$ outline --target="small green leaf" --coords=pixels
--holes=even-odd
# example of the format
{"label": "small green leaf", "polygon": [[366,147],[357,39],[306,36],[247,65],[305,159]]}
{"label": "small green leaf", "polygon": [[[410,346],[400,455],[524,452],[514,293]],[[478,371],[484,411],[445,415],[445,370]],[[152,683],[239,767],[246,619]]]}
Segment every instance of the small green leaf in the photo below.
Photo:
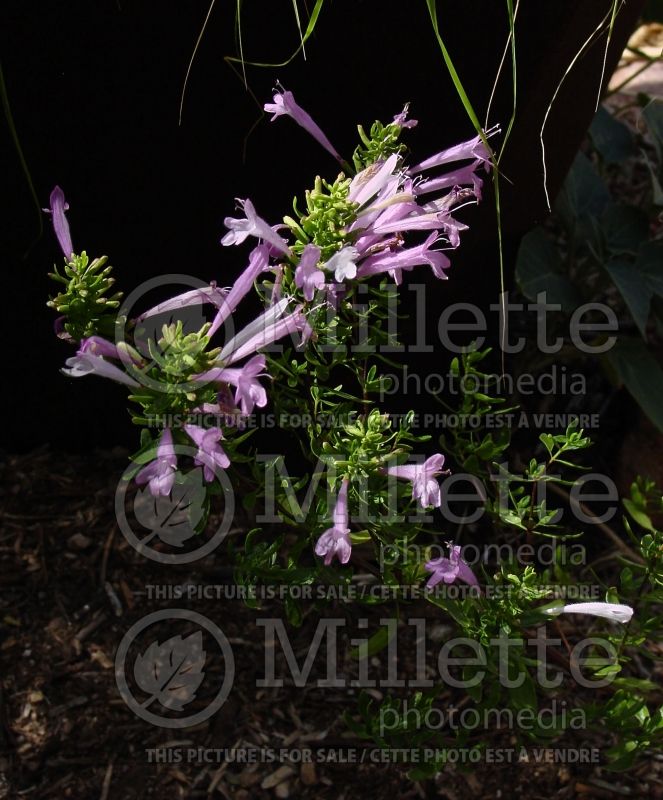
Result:
{"label": "small green leaf", "polygon": [[638,523],[642,527],[653,532],[656,532],[652,524],[650,517],[630,500],[628,499],[623,499],[623,504],[625,508],[634,521]]}

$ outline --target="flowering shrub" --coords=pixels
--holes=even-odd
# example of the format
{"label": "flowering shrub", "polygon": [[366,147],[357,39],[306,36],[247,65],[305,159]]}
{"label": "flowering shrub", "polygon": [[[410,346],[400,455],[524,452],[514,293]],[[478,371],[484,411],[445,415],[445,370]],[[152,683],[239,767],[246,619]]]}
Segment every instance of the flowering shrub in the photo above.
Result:
{"label": "flowering shrub", "polygon": [[[192,473],[202,474],[202,501],[183,506],[195,531],[204,539],[209,516],[223,499],[216,479],[229,470],[256,525],[231,552],[238,584],[353,587],[358,565],[389,592],[381,601],[408,599],[407,587],[415,587],[463,632],[467,642],[490,648],[480,661],[469,659],[463,671],[468,696],[478,709],[496,705],[535,711],[553,696],[548,688],[537,690],[533,675],[539,662],[524,653],[529,629],[565,614],[579,614],[623,624],[615,651],[595,669],[595,677],[617,676],[627,647],[638,639],[629,602],[647,585],[661,596],[661,536],[647,515],[654,488],[633,488],[641,509],[634,518],[647,532],[638,549],[620,598],[612,588],[602,601],[567,603],[559,589],[574,584],[574,576],[560,569],[537,571],[536,564],[506,558],[492,571],[466,555],[459,541],[472,522],[454,520],[445,505],[450,466],[480,484],[489,541],[511,544],[552,538],[556,554],[564,550],[564,536],[575,531],[559,525],[557,509],[548,509],[543,491],[548,484],[567,485],[575,464],[570,459],[591,443],[573,423],[563,434],[540,434],[543,459],[532,458],[519,476],[502,463],[512,442],[507,426],[490,429],[486,420],[508,413],[498,387],[479,367],[489,353],[471,348],[450,363],[451,373],[466,379],[458,413],[483,421],[479,427],[449,426],[439,444],[413,431],[413,414],[391,415],[383,402],[388,379],[380,371],[397,349],[398,290],[405,274],[428,267],[439,281],[453,276],[453,254],[465,229],[466,208],[481,200],[482,180],[491,167],[490,131],[410,165],[402,135],[416,126],[406,107],[385,125],[376,121],[367,132],[359,126],[360,144],[347,162],[290,92],[280,89],[265,107],[274,120],[286,115],[313,136],[341,167],[335,178],[318,177],[279,225],[264,220],[250,199],[237,200],[237,216],[226,218],[222,247],[253,245],[245,268],[229,289],[213,283],[168,298],[136,315],[112,289],[111,267],[74,249],[66,215],[68,207],[60,187],[51,193],[50,212],[65,264],[52,275],[62,290],[48,302],[58,313],[56,334],[77,348],[62,371],[69,376],[97,375],[128,387],[131,418],[141,429],[141,445],[126,476],[158,501],[180,495]],[[416,744],[439,740],[439,733],[401,722],[399,701],[389,698],[378,709],[364,696],[359,717],[347,716],[355,732],[387,745],[404,733]],[[289,476],[283,455],[261,453],[255,410],[271,407],[277,417],[308,421],[292,430],[287,457],[299,448],[311,466],[309,475]],[[622,759],[661,734],[661,714],[628,740],[637,744],[615,752]],[[253,320],[234,334],[233,315],[249,306],[254,286],[262,304]],[[197,306],[209,309],[207,321],[194,329],[176,316]],[[284,603],[291,624],[301,623],[302,607],[293,592]],[[376,654],[390,642],[381,627],[368,643],[367,653]],[[437,695],[417,693],[413,702],[426,711]],[[606,708],[591,708],[591,721],[602,722]],[[380,726],[387,711],[398,721],[393,727]],[[517,644],[506,651],[493,645],[505,638]],[[296,499],[307,486],[303,507]],[[520,683],[503,678],[518,673]]]}

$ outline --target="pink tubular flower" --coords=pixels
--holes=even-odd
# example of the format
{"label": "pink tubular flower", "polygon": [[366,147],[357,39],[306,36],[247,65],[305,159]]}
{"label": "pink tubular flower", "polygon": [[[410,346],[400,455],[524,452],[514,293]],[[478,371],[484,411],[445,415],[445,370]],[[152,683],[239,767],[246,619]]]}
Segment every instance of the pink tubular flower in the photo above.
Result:
{"label": "pink tubular flower", "polygon": [[207,334],[210,338],[214,334],[236,308],[239,303],[251,289],[259,274],[269,268],[269,247],[265,245],[259,245],[251,251],[248,265],[218,306],[218,311]]}
{"label": "pink tubular flower", "polygon": [[[409,170],[411,174],[418,173],[448,163],[465,160],[475,159],[484,164],[490,165],[492,153],[481,137],[477,135],[471,139],[446,149],[426,159],[413,167]],[[485,139],[499,132],[499,126],[484,132]]]}
{"label": "pink tubular flower", "polygon": [[71,377],[80,377],[91,374],[107,378],[134,388],[138,387],[139,383],[122,369],[109,361],[108,359],[121,360],[124,366],[140,367],[142,363],[140,356],[131,346],[124,343],[116,345],[100,336],[94,335],[81,340],[77,354],[66,361],[66,367],[60,371]]}
{"label": "pink tubular flower", "polygon": [[255,406],[264,407],[267,403],[267,396],[266,391],[257,378],[268,375],[265,371],[266,365],[265,357],[261,355],[256,355],[240,368],[219,368],[211,370],[203,376],[208,380],[213,380],[225,383],[236,387],[234,402],[240,408],[243,415],[247,416],[251,414]]}
{"label": "pink tubular flower", "polygon": [[273,114],[271,122],[281,115],[289,116],[312,136],[325,149],[342,164],[343,159],[320,128],[306,111],[297,104],[292,93],[282,88],[274,92],[273,103],[268,103],[263,106],[265,111]]}
{"label": "pink tubular flower", "polygon": [[478,580],[470,568],[461,558],[461,547],[450,543],[449,546],[449,558],[443,557],[426,562],[425,569],[432,574],[426,585],[430,588],[435,586],[441,582],[449,585],[458,579],[472,586],[478,586]]}
{"label": "pink tubular flower", "polygon": [[333,558],[337,557],[342,564],[346,564],[350,560],[352,546],[349,536],[350,532],[348,506],[348,480],[344,479],[341,484],[332,516],[333,525],[320,536],[315,547],[316,556],[324,557],[324,565],[330,565]]}
{"label": "pink tubular flower", "polygon": [[[135,388],[139,387],[139,383],[128,375],[121,369],[93,351],[84,351],[84,344],[75,356],[66,360],[66,367],[60,371],[71,377],[79,377],[90,374],[98,375]],[[111,343],[105,343],[112,347]]]}
{"label": "pink tubular flower", "polygon": [[203,466],[203,474],[205,481],[210,482],[214,480],[217,468],[224,469],[230,465],[229,458],[218,443],[223,437],[221,429],[217,428],[206,429],[200,426],[186,423],[183,428],[199,449],[193,461],[199,466]]}
{"label": "pink tubular flower", "polygon": [[421,181],[417,186],[417,194],[420,195],[447,188],[461,187],[466,186],[472,186],[472,194],[477,200],[481,200],[481,189],[483,185],[482,179],[478,175],[476,170],[484,164],[481,160],[477,159],[470,164],[436,178],[431,178]]}
{"label": "pink tubular flower", "polygon": [[398,184],[397,180],[394,186],[394,174],[399,162],[398,154],[393,154],[385,161],[372,164],[361,171],[352,179],[348,195],[348,200],[359,204],[360,208],[375,196],[379,196],[390,187],[394,190]]}
{"label": "pink tubular flower", "polygon": [[74,252],[69,225],[64,213],[70,208],[65,199],[63,191],[59,186],[55,186],[50,195],[50,207],[43,210],[51,215],[54,229],[58,242],[65,257],[69,260]]}
{"label": "pink tubular flower", "polygon": [[406,103],[403,109],[399,114],[395,115],[392,122],[402,128],[413,128],[418,124],[418,120],[412,119],[408,120],[407,117],[409,110],[409,103]]}
{"label": "pink tubular flower", "polygon": [[169,496],[174,483],[177,466],[177,457],[174,451],[171,429],[164,429],[157,450],[157,457],[140,471],[136,476],[135,480],[138,485],[149,483],[150,493],[154,496]]}
{"label": "pink tubular flower", "polygon": [[224,222],[229,231],[221,240],[221,244],[225,246],[239,244],[243,242],[249,235],[266,241],[277,251],[287,256],[291,255],[287,242],[278,235],[268,223],[256,214],[254,206],[250,200],[242,200],[238,198],[237,202],[245,213],[245,218],[239,218],[225,217]]}
{"label": "pink tubular flower", "polygon": [[378,222],[373,228],[374,232],[382,234],[417,230],[429,230],[444,231],[449,237],[451,244],[455,247],[459,241],[458,231],[465,230],[469,227],[453,219],[447,211],[432,211],[428,213],[412,214],[406,217],[387,222]]}
{"label": "pink tubular flower", "polygon": [[286,314],[289,298],[283,298],[264,312],[223,346],[218,360],[224,364],[232,364],[287,335],[301,331],[305,328],[306,320],[299,306],[291,312]]}
{"label": "pink tubular flower", "polygon": [[79,354],[88,353],[106,358],[120,359],[121,357],[116,345],[96,335],[94,335],[81,340],[79,348]]}
{"label": "pink tubular flower", "polygon": [[418,499],[422,508],[441,506],[441,491],[436,476],[442,473],[445,457],[441,454],[435,454],[427,459],[423,464],[409,464],[384,468],[385,473],[412,482],[412,499]]}
{"label": "pink tubular flower", "polygon": [[303,291],[304,296],[307,301],[312,301],[316,291],[320,290],[325,284],[325,277],[324,272],[317,267],[320,257],[320,249],[313,244],[307,244],[303,251],[298,265],[295,271],[295,285]]}
{"label": "pink tubular flower", "polygon": [[447,277],[444,271],[450,264],[448,257],[441,252],[432,250],[432,246],[439,238],[437,233],[433,232],[424,243],[407,248],[403,248],[394,251],[386,250],[365,259],[358,268],[357,277],[361,278],[387,271],[391,274],[397,284],[401,283],[401,271],[408,271],[421,264],[429,264],[435,276],[441,279],[446,279]]}
{"label": "pink tubular flower", "polygon": [[194,305],[199,305],[208,303],[213,305],[217,308],[221,307],[227,294],[227,290],[218,288],[216,282],[212,281],[209,286],[199,288],[188,291],[176,296],[157,305],[142,314],[136,318],[136,322],[140,322],[149,317],[176,310]]}
{"label": "pink tubular flower", "polygon": [[312,332],[300,307],[296,307],[292,312],[285,314],[291,298],[284,298],[269,307],[257,318],[227,342],[221,350],[215,366],[203,373],[193,377],[196,382],[205,383],[212,381],[235,386],[235,402],[241,405],[242,414],[251,414],[255,405],[263,408],[267,402],[267,394],[257,378],[265,376],[265,356],[257,355],[241,368],[230,368],[231,365],[255,353],[261,348],[271,344],[284,336],[298,332],[305,341]]}

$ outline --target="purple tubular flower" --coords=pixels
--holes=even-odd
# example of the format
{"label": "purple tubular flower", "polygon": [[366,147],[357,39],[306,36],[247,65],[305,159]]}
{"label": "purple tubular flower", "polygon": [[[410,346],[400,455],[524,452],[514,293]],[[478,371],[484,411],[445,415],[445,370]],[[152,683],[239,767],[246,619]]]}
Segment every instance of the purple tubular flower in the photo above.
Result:
{"label": "purple tubular flower", "polygon": [[320,249],[313,244],[307,244],[303,251],[298,265],[295,271],[295,285],[303,291],[304,296],[307,301],[312,301],[316,291],[320,290],[325,284],[325,277],[324,272],[317,267],[318,262],[320,258]]}
{"label": "purple tubular flower", "polygon": [[390,218],[401,218],[406,216],[411,212],[421,212],[416,200],[412,179],[404,177],[399,174],[392,174],[384,184],[376,198],[358,211],[357,219],[349,226],[348,231],[362,231],[370,228],[377,220],[381,220],[386,216]]}
{"label": "purple tubular flower", "polygon": [[274,121],[277,117],[285,115],[290,117],[310,134],[325,149],[336,159],[342,163],[343,159],[320,128],[306,111],[297,104],[292,93],[281,88],[280,92],[275,90],[272,103],[264,104],[264,110],[273,115],[270,121]]}
{"label": "purple tubular flower", "polygon": [[423,509],[430,506],[437,507],[441,506],[441,493],[440,486],[436,478],[443,470],[445,458],[442,454],[435,454],[427,459],[423,464],[409,464],[384,468],[385,473],[412,482],[412,499],[418,499]]}
{"label": "purple tubular flower", "polygon": [[466,230],[468,226],[458,222],[451,217],[448,211],[433,211],[429,213],[421,213],[387,222],[379,222],[373,227],[374,232],[382,234],[408,231],[413,230],[443,230],[456,232],[462,230]]}
{"label": "purple tubular flower", "polygon": [[289,257],[291,254],[286,241],[276,233],[268,223],[256,214],[254,206],[250,200],[242,200],[238,198],[237,202],[245,213],[245,218],[236,218],[228,217],[223,220],[229,231],[221,240],[221,244],[225,246],[239,244],[243,242],[249,235],[264,240],[280,253]]}
{"label": "purple tubular flower", "polygon": [[301,336],[299,347],[303,348],[314,335],[315,333],[312,327],[303,313],[301,313],[298,320],[297,328]]}
{"label": "purple tubular flower", "polygon": [[[407,192],[399,193],[402,197],[399,202],[394,202],[376,211],[370,211],[358,218],[351,228],[361,232],[354,245],[362,256],[370,255],[398,245],[403,241],[401,236],[389,236],[383,233],[375,233],[377,229],[423,213],[421,207],[413,200],[411,195]],[[369,218],[368,224],[364,221]],[[400,234],[399,230],[393,233]]]}
{"label": "purple tubular flower", "polygon": [[472,185],[472,191],[477,200],[481,200],[481,191],[483,184],[483,180],[477,175],[477,171],[484,163],[480,160],[476,160],[471,164],[467,165],[454,171],[435,178],[426,179],[418,184],[417,189],[417,194],[420,195],[446,188],[453,187],[459,187]]}
{"label": "purple tubular flower", "polygon": [[259,274],[269,268],[269,247],[265,245],[259,245],[250,253],[249,263],[244,271],[238,278],[229,292],[222,302],[209,330],[207,335],[211,337],[234,311],[239,303],[251,289]]}
{"label": "purple tubular flower", "polygon": [[198,451],[194,459],[194,463],[203,467],[203,475],[206,482],[212,482],[215,477],[216,470],[228,468],[231,461],[218,443],[223,437],[221,429],[217,428],[206,429],[200,426],[191,424],[185,424],[184,428],[186,432],[198,447]]}
{"label": "purple tubular flower", "polygon": [[50,195],[50,208],[44,210],[51,215],[54,229],[58,242],[65,257],[69,260],[74,252],[68,221],[64,213],[70,208],[65,199],[63,191],[59,186],[55,186]]}
{"label": "purple tubular flower", "polygon": [[121,359],[117,346],[99,336],[93,335],[81,341],[78,353],[81,354],[88,353],[106,358]]}
{"label": "purple tubular flower", "polygon": [[315,547],[316,556],[324,557],[324,565],[330,565],[333,558],[337,557],[342,564],[346,564],[350,560],[352,545],[349,537],[350,533],[348,507],[348,479],[343,479],[332,515],[333,525],[320,536]]}
{"label": "purple tubular flower", "polygon": [[66,315],[60,315],[54,322],[54,331],[57,337],[72,344],[75,341],[71,335],[65,330],[65,324],[67,320]]}
{"label": "purple tubular flower", "polygon": [[79,350],[76,356],[66,360],[66,368],[60,370],[65,374],[71,377],[80,377],[85,375],[92,374],[111,379],[117,382],[136,388],[141,385],[128,375],[121,369],[113,364],[105,360],[102,356],[90,351],[86,352]]}
{"label": "purple tubular flower", "polygon": [[273,286],[269,302],[271,306],[275,304],[281,299],[281,294],[283,279],[284,265],[278,265],[275,270]]}
{"label": "purple tubular flower", "polygon": [[185,292],[155,306],[137,317],[135,321],[140,322],[149,317],[170,311],[176,310],[194,305],[204,304],[208,303],[213,305],[217,308],[221,307],[228,292],[227,290],[218,288],[216,282],[212,281],[208,287],[203,287]]}
{"label": "purple tubular flower", "polygon": [[[477,135],[471,139],[446,149],[424,160],[409,170],[411,174],[418,173],[447,163],[469,159],[478,160],[483,164],[490,165],[491,151],[486,145],[480,136]],[[499,128],[496,126],[483,134],[486,138],[498,132]]]}
{"label": "purple tubular flower", "polygon": [[367,167],[356,175],[351,182],[347,200],[357,203],[362,206],[392,183],[394,172],[398,164],[399,158],[398,154],[393,154],[384,162],[377,162]]}
{"label": "purple tubular flower", "polygon": [[393,123],[397,125],[401,128],[413,128],[418,124],[418,120],[412,119],[407,121],[407,117],[409,110],[409,103],[406,103],[403,109],[399,114],[395,115],[393,119]]}
{"label": "purple tubular flower", "polygon": [[299,307],[289,314],[284,315],[290,298],[284,298],[269,308],[224,345],[219,356],[219,361],[226,365],[232,364],[287,335],[306,329],[306,320]]}
{"label": "purple tubular flower", "polygon": [[162,434],[157,449],[157,457],[140,471],[136,476],[135,480],[138,485],[149,483],[150,493],[154,496],[168,496],[173,487],[177,465],[177,457],[174,450],[172,435],[170,429],[165,429]]}
{"label": "purple tubular flower", "polygon": [[408,248],[395,251],[387,250],[368,257],[361,264],[357,272],[357,277],[361,278],[387,271],[391,274],[397,284],[401,282],[401,270],[408,271],[421,264],[429,264],[435,276],[441,279],[447,279],[444,270],[449,267],[450,261],[444,253],[430,249],[438,239],[438,234],[434,231],[424,243]]}
{"label": "purple tubular flower", "polygon": [[265,357],[261,355],[256,355],[240,368],[216,368],[209,371],[200,377],[205,379],[226,383],[236,387],[234,403],[241,408],[242,415],[249,416],[256,405],[261,408],[267,405],[267,396],[266,391],[257,378],[267,376],[265,370],[266,364]]}
{"label": "purple tubular flower", "polygon": [[425,569],[432,574],[426,585],[430,588],[435,586],[441,582],[449,585],[458,579],[472,586],[478,586],[478,580],[470,568],[461,558],[461,547],[449,544],[450,549],[449,558],[443,557],[426,562]]}
{"label": "purple tubular flower", "polygon": [[78,355],[85,355],[100,356],[106,359],[115,359],[121,361],[125,367],[143,367],[144,363],[139,353],[132,347],[125,342],[121,342],[117,345],[97,335],[94,335],[81,340],[78,352]]}

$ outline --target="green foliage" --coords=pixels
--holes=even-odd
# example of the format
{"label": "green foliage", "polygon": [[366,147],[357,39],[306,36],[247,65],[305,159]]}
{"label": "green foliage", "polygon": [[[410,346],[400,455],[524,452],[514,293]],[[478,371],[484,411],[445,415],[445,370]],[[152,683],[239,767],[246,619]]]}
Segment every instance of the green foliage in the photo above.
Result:
{"label": "green foliage", "polygon": [[[649,348],[651,323],[663,324],[661,300],[663,296],[663,249],[659,241],[650,239],[650,223],[657,215],[660,202],[660,170],[663,166],[663,104],[651,102],[642,111],[654,144],[656,167],[652,167],[645,142],[636,143],[630,131],[601,106],[589,131],[594,150],[590,155],[578,153],[556,204],[552,224],[534,230],[523,238],[516,263],[516,276],[523,295],[534,301],[539,292],[547,291],[547,302],[561,304],[562,314],[571,315],[582,303],[601,302],[613,308],[621,320],[621,333],[616,344],[602,360],[610,379],[624,385],[659,429],[663,431],[663,415],[660,398],[663,387],[663,371]],[[651,172],[651,190],[645,203],[636,206],[621,199],[609,185],[615,164],[626,170],[637,153],[642,153]],[[635,330],[628,332],[630,320]]]}

